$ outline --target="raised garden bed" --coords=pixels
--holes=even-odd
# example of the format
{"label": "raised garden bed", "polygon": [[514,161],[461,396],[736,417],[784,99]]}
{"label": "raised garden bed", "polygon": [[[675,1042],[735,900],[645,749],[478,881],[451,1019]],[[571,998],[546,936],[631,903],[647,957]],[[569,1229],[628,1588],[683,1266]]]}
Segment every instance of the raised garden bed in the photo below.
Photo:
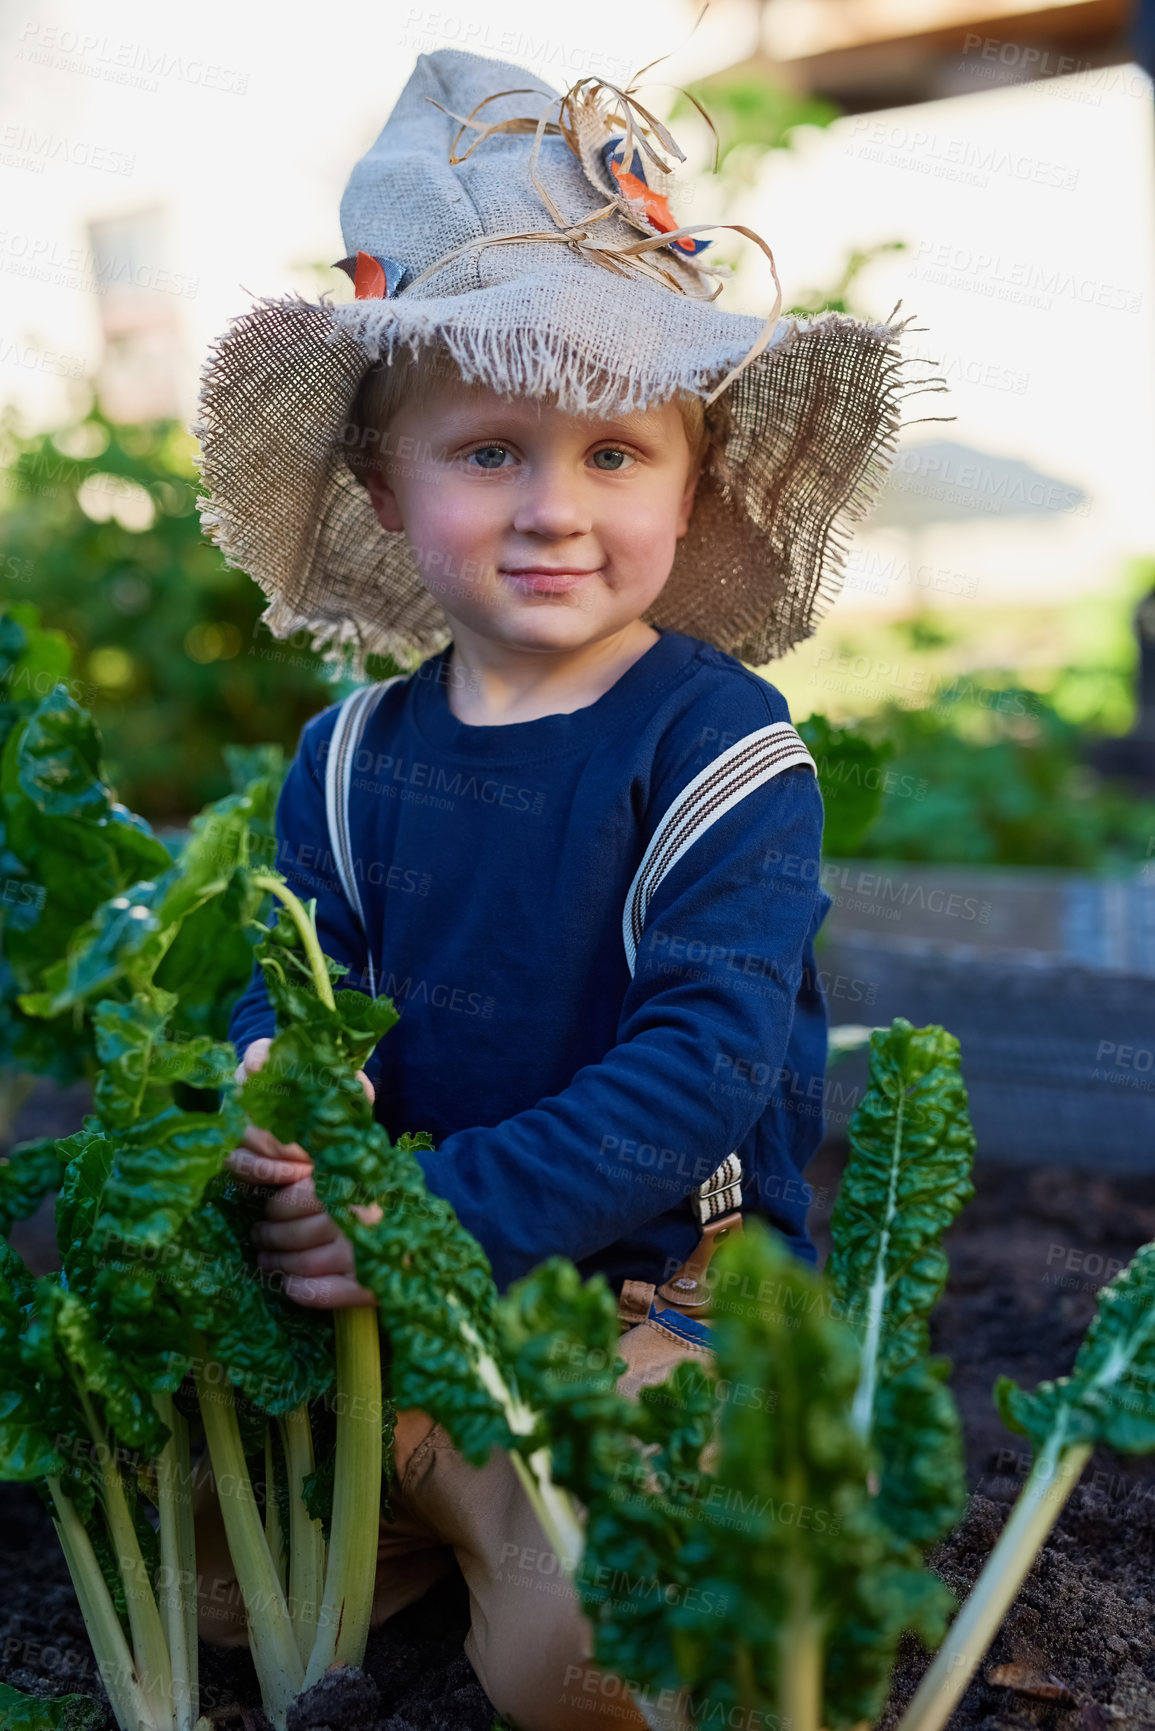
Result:
{"label": "raised garden bed", "polygon": [[[835,900],[825,923],[819,961],[835,1021],[885,1025],[896,1015],[949,1028],[960,1039],[979,1162],[1063,1164],[1092,1170],[1147,1171],[1155,1138],[1155,1045],[1151,1016],[1155,970],[1155,880],[1143,872],[1129,879],[1100,880],[1073,873],[848,860],[825,862],[822,879]],[[855,1058],[837,1072],[829,1123],[843,1129],[866,1080],[865,1058]]]}

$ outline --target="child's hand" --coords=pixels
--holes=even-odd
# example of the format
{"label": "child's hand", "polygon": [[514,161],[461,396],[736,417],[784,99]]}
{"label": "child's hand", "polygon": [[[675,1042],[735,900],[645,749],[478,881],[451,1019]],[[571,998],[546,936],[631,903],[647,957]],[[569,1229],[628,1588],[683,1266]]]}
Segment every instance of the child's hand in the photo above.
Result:
{"label": "child's hand", "polygon": [[[377,1303],[372,1293],[355,1282],[352,1244],[323,1210],[313,1186],[311,1158],[299,1144],[283,1144],[269,1132],[249,1124],[242,1137],[242,1145],[229,1156],[225,1164],[235,1176],[256,1186],[281,1186],[266,1206],[266,1219],[252,1228],[252,1242],[269,1247],[258,1256],[258,1264],[264,1272],[281,1272],[285,1277],[283,1289],[288,1296],[306,1307],[331,1308]],[[263,1038],[249,1044],[234,1076],[239,1085],[263,1066],[271,1047],[271,1038]],[[371,1225],[382,1218],[382,1210],[375,1204],[352,1209],[360,1219]],[[364,1070],[356,1073],[372,1103],[376,1093]]]}
{"label": "child's hand", "polygon": [[[249,1123],[242,1136],[241,1146],[231,1153],[225,1163],[228,1170],[240,1180],[256,1186],[292,1185],[312,1170],[312,1161],[300,1144],[283,1144],[268,1131]],[[260,1038],[248,1046],[235,1072],[235,1079],[239,1085],[262,1067],[268,1055],[272,1042],[270,1038]],[[376,1090],[362,1069],[356,1073],[372,1103]]]}
{"label": "child's hand", "polygon": [[[325,1212],[315,1193],[311,1166],[297,1181],[279,1189],[266,1206],[266,1220],[253,1225],[252,1241],[262,1248],[257,1263],[263,1272],[284,1274],[284,1293],[305,1307],[334,1308],[376,1304],[374,1294],[356,1282],[352,1244]],[[369,1225],[383,1218],[380,1205],[352,1205],[352,1213]]]}

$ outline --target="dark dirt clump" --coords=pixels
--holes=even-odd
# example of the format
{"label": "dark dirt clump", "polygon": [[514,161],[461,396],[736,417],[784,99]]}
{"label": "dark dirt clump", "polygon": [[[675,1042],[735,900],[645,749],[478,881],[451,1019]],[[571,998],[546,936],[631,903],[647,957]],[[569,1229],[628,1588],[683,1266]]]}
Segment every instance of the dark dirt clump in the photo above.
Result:
{"label": "dark dirt clump", "polygon": [[[1007,1374],[1026,1386],[1066,1372],[1094,1309],[1097,1288],[1155,1234],[1155,1177],[1090,1175],[1054,1168],[1001,1168],[979,1164],[976,1197],[947,1235],[952,1277],[932,1327],[934,1349],[949,1356],[965,1433],[971,1500],[966,1519],[930,1563],[961,1599],[977,1576],[1024,1481],[1029,1462],[1025,1441],[1004,1429],[990,1395],[997,1374]],[[1155,1458],[1122,1459],[1098,1450],[952,1720],[951,1731],[1155,1731]],[[423,1598],[371,1634],[363,1671],[321,1684],[295,1707],[289,1731],[490,1731],[497,1716],[461,1650],[470,1614],[461,1572],[453,1570]],[[68,1575],[46,1511],[27,1487],[0,1484],[0,1680],[35,1694],[103,1694]],[[222,1731],[266,1731],[250,1655],[202,1646],[202,1709]],[[822,1253],[842,1152],[828,1147],[807,1175],[819,1199],[810,1221]],[[891,1731],[929,1661],[913,1639],[900,1652],[891,1702],[879,1731]],[[26,1109],[16,1135],[67,1134],[76,1124],[42,1129]],[[1017,1665],[1015,1689],[986,1680],[993,1669]],[[48,1246],[24,1245],[35,1263],[52,1250],[46,1221],[37,1225]],[[1024,1683],[1051,1696],[1023,1693]]]}

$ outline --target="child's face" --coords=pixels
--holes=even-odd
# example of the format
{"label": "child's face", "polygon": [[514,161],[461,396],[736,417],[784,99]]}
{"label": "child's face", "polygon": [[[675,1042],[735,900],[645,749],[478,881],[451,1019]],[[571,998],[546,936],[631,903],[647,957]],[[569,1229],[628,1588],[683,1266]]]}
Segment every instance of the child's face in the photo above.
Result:
{"label": "child's face", "polygon": [[379,522],[389,531],[405,530],[423,582],[453,623],[512,648],[562,652],[610,637],[639,618],[659,595],[670,573],[678,540],[687,530],[697,480],[681,416],[675,403],[605,419],[572,416],[541,400],[504,398],[486,389],[440,379],[427,397],[405,401],[381,439],[381,462],[366,482]]}

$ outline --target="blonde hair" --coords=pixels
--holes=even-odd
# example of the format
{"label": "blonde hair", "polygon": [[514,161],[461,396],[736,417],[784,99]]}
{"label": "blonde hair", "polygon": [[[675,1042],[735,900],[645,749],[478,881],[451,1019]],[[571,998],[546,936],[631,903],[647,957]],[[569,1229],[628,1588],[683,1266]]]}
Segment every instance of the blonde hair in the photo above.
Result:
{"label": "blonde hair", "polygon": [[[467,384],[444,344],[436,343],[423,346],[415,355],[411,348],[398,347],[390,362],[378,361],[368,369],[351,409],[344,439],[346,463],[361,482],[372,469],[385,464],[382,449],[388,426],[406,402],[425,399],[447,378],[467,390],[482,388]],[[733,424],[728,392],[707,409],[700,395],[681,390],[672,399],[680,414],[691,456],[691,470],[699,464],[722,479],[725,474],[724,450]]]}

